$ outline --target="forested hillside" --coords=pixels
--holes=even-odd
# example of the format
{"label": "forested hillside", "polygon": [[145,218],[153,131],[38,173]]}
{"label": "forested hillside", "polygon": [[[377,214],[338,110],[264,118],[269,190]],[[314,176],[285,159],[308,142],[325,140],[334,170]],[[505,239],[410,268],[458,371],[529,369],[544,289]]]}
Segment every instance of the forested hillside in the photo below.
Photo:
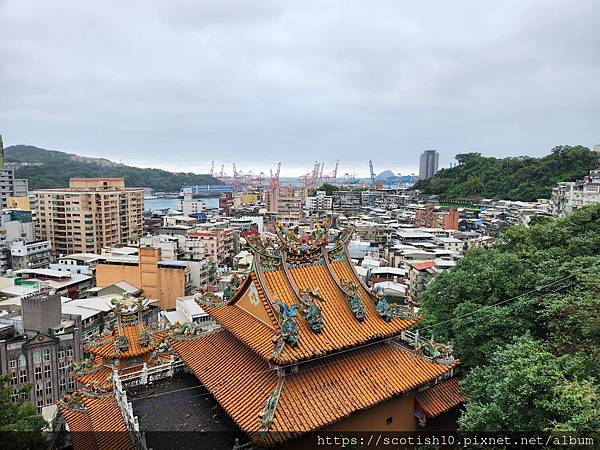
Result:
{"label": "forested hillside", "polygon": [[218,180],[206,174],[182,173],[174,173],[158,169],[134,167],[116,163],[105,159],[83,157],[58,151],[53,151],[31,146],[18,145],[5,148],[7,162],[25,163],[18,166],[16,172],[16,177],[29,179],[29,189],[64,187],[68,185],[68,179],[72,177],[124,177],[128,187],[150,187],[157,191],[164,191],[171,192],[178,191],[182,185],[221,184]]}
{"label": "forested hillside", "polygon": [[419,189],[428,194],[436,194],[449,198],[488,198],[533,201],[539,198],[548,198],[553,187],[560,181],[573,181],[581,178],[598,166],[598,154],[583,146],[559,146],[552,149],[550,154],[542,158],[522,157],[499,158],[485,157],[478,153],[460,154],[456,156],[458,166],[439,170],[435,176],[427,180],[421,181],[415,185],[415,189]]}

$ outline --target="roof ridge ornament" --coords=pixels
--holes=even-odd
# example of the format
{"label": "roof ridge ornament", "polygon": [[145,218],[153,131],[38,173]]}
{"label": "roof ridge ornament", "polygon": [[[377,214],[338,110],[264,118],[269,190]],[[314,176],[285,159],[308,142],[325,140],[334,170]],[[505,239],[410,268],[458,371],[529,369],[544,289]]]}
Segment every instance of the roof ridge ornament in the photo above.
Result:
{"label": "roof ridge ornament", "polygon": [[419,318],[412,305],[403,305],[395,303],[390,304],[387,300],[382,286],[375,286],[373,290],[375,294],[374,300],[376,310],[380,317],[389,322],[392,319],[414,320]]}
{"label": "roof ridge ornament", "polygon": [[302,230],[296,231],[287,227],[282,223],[278,221],[275,224],[275,231],[280,243],[281,250],[285,252],[292,263],[300,263],[311,262],[316,259],[320,259],[320,250],[329,243],[329,231],[331,224],[331,220],[327,219],[316,223],[313,229],[308,232]]}
{"label": "roof ridge ornament", "polygon": [[302,307],[301,310],[301,314],[308,323],[312,331],[319,334],[324,327],[321,309],[316,304],[315,300],[318,300],[323,303],[327,301],[318,293],[318,288],[311,291],[306,288],[300,289]]}
{"label": "roof ridge ornament", "polygon": [[291,307],[281,301],[278,299],[273,303],[277,307],[280,319],[280,334],[274,336],[273,341],[275,345],[275,349],[274,354],[277,355],[281,354],[286,343],[294,347],[298,345],[299,337],[299,333],[297,325],[293,319],[293,318],[297,316],[296,310],[302,308],[298,305],[292,305]]}
{"label": "roof ridge ornament", "polygon": [[361,322],[365,318],[366,314],[366,310],[362,301],[358,293],[359,285],[352,281],[344,281],[341,283],[347,298],[351,312],[357,321]]}

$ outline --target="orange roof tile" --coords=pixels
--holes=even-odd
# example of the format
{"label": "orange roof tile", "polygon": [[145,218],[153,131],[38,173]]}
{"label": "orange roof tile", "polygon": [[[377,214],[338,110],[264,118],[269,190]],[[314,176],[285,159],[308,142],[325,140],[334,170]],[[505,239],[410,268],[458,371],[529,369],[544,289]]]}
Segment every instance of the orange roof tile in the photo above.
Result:
{"label": "orange roof tile", "polygon": [[460,405],[465,401],[465,396],[459,392],[459,382],[458,378],[451,378],[428,389],[420,393],[417,398],[425,413],[429,417],[435,417]]}
{"label": "orange roof tile", "polygon": [[276,322],[272,304],[277,298],[288,305],[297,304],[297,295],[290,283],[284,270],[278,270],[260,273],[265,285],[261,286],[258,275],[251,273],[252,281],[269,316],[270,322],[265,322],[236,304],[246,295],[247,290],[240,289],[231,303],[225,306],[202,306],[215,320],[263,358],[279,364],[285,364],[313,358],[324,354],[351,347],[383,337],[394,336],[416,324],[416,320],[393,319],[388,323],[378,315],[370,293],[360,286],[359,293],[366,311],[366,317],[360,322],[355,319],[350,310],[346,296],[339,286],[342,281],[357,281],[356,275],[347,262],[337,262],[332,264],[332,273],[329,272],[325,263],[321,262],[289,269],[291,281],[299,289],[305,288],[311,290],[317,289],[326,302],[317,303],[321,309],[324,327],[320,333],[313,332],[307,322],[301,317],[294,318],[299,330],[299,343],[295,348],[287,344],[280,355],[274,355],[273,336],[279,333],[279,326]]}
{"label": "orange roof tile", "polygon": [[268,445],[294,438],[340,420],[357,411],[369,408],[394,396],[410,391],[447,373],[453,366],[436,364],[417,357],[409,350],[393,345],[381,343],[312,361],[299,364],[297,373],[289,373],[284,377],[281,393],[268,433],[262,436],[259,415],[271,393],[278,383],[277,371],[250,349],[241,343],[229,332],[222,330],[193,340],[177,341],[172,342],[174,350],[232,418],[254,441]]}
{"label": "orange roof tile", "polygon": [[127,429],[126,424],[116,400],[114,394],[100,397],[83,397],[84,410],[71,409],[59,401],[58,407],[68,424],[75,450],[101,450],[105,449],[118,450],[135,449]]}
{"label": "orange roof tile", "polygon": [[152,338],[152,342],[148,346],[144,347],[140,344],[139,339],[140,328],[137,324],[135,325],[123,326],[123,334],[127,336],[129,340],[129,347],[127,351],[118,353],[115,352],[114,342],[118,336],[116,330],[109,342],[95,347],[87,345],[84,351],[107,359],[118,359],[138,357],[154,350],[166,337],[166,333],[162,332],[151,334]]}

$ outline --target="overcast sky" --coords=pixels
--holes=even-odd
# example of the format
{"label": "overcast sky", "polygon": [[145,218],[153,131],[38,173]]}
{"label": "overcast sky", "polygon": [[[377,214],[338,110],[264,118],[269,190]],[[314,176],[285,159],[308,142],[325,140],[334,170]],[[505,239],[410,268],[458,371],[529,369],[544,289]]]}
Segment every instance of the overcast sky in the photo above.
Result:
{"label": "overcast sky", "polygon": [[369,159],[373,159],[376,172],[388,169],[405,174],[415,171],[421,150],[439,149],[441,165],[448,165],[459,152],[478,151],[487,155],[542,155],[558,144],[600,144],[600,0],[510,0],[494,1],[262,0],[66,1],[0,0],[0,129],[6,145],[23,143],[145,166],[208,172],[211,159],[230,170],[233,161],[243,170],[266,171],[282,160],[282,175],[296,175],[308,171],[316,159],[326,161],[325,172],[340,158],[340,171],[367,175]]}

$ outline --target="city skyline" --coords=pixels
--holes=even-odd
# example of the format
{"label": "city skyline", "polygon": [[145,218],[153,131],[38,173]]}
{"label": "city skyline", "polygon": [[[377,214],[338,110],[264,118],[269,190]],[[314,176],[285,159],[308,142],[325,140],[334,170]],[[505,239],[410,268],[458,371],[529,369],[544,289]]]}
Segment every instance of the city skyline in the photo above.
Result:
{"label": "city skyline", "polygon": [[136,166],[207,172],[212,159],[257,172],[283,161],[282,173],[291,177],[307,171],[314,160],[324,160],[330,169],[339,157],[346,172],[368,175],[368,159],[373,159],[377,171],[417,172],[419,154],[430,147],[440,151],[440,167],[447,167],[455,154],[475,151],[494,156],[543,155],[558,144],[594,146],[599,142],[595,125],[600,118],[600,92],[595,83],[599,67],[593,51],[600,32],[591,18],[598,16],[600,5],[591,1],[578,1],[577,8],[563,2],[513,2],[484,6],[477,2],[441,3],[433,11],[425,4],[401,5],[383,0],[374,4],[263,2],[259,8],[244,1],[210,2],[192,6],[189,2],[110,4],[95,5],[60,2],[46,5],[25,1],[0,3],[0,28],[2,32],[0,83],[3,98],[0,115],[6,145],[23,143],[90,156],[103,157]]}

